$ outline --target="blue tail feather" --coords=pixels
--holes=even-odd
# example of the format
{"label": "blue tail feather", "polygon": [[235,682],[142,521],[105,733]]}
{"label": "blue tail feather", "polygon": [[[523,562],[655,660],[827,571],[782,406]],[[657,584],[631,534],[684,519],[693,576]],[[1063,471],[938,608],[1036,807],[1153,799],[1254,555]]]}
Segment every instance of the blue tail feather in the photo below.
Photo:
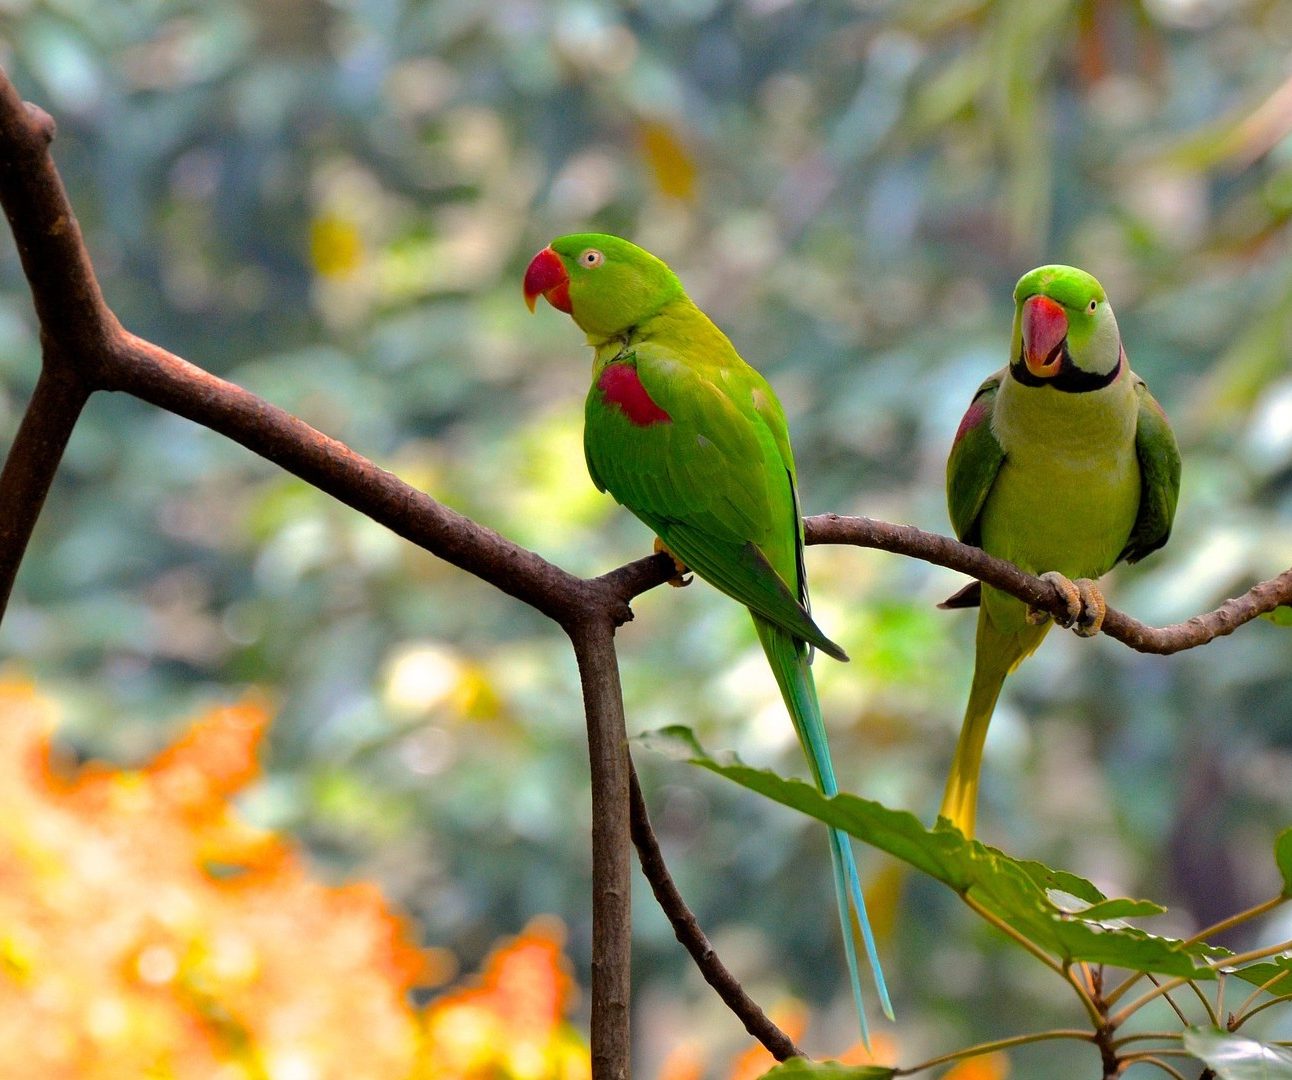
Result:
{"label": "blue tail feather", "polygon": [[[806,647],[787,632],[755,616],[755,625],[791,716],[817,786],[827,796],[834,796],[838,789]],[[858,959],[851,914],[855,911],[881,1007],[888,1018],[893,1019],[893,1010],[867,913],[850,838],[844,831],[830,828],[831,858],[836,895],[851,985],[863,1041],[869,1045],[868,1027],[864,1011]]]}

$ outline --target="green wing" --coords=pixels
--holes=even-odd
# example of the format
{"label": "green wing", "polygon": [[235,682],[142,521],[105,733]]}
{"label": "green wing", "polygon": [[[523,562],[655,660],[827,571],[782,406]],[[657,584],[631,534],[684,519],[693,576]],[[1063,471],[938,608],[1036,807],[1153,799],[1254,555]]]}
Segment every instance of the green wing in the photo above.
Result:
{"label": "green wing", "polygon": [[585,409],[585,452],[592,479],[648,525],[680,560],[704,579],[795,636],[842,660],[847,655],[814,624],[803,602],[801,563],[802,529],[783,418],[767,383],[749,367],[686,364],[673,351],[654,342],[640,344],[633,355],[620,361],[633,363],[649,396],[671,419],[639,427],[606,402],[594,383]]}
{"label": "green wing", "polygon": [[[991,429],[991,417],[1003,373],[997,373],[983,382],[976,391],[957,431],[947,463],[947,494],[949,515],[957,537],[968,544],[980,543],[978,521],[983,507],[1005,456]],[[945,609],[975,607],[980,603],[981,583],[975,579],[938,606]]]}
{"label": "green wing", "polygon": [[959,426],[947,463],[947,497],[950,518],[958,538],[969,544],[979,544],[979,516],[1005,457],[1004,452],[991,430],[991,418],[1002,375],[997,373],[983,382],[976,392]]}
{"label": "green wing", "polygon": [[1135,388],[1138,399],[1138,418],[1136,432],[1136,449],[1141,475],[1141,496],[1136,520],[1127,543],[1118,558],[1133,563],[1164,545],[1169,537],[1178,499],[1181,476],[1181,459],[1173,432],[1163,410],[1148,390],[1143,380],[1137,377]]}

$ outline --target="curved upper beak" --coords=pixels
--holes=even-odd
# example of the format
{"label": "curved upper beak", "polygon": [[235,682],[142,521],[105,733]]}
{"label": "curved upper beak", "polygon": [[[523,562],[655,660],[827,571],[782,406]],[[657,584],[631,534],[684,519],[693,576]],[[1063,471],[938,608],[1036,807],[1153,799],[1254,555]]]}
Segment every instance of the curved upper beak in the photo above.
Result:
{"label": "curved upper beak", "polygon": [[554,307],[568,314],[572,312],[569,294],[569,276],[558,254],[549,246],[541,250],[531,261],[525,273],[523,288],[525,301],[531,312],[535,310],[537,298],[541,295]]}
{"label": "curved upper beak", "polygon": [[1027,299],[1023,305],[1021,327],[1023,360],[1031,373],[1038,378],[1050,378],[1060,373],[1063,360],[1063,345],[1068,332],[1068,319],[1061,305],[1047,296],[1033,295]]}

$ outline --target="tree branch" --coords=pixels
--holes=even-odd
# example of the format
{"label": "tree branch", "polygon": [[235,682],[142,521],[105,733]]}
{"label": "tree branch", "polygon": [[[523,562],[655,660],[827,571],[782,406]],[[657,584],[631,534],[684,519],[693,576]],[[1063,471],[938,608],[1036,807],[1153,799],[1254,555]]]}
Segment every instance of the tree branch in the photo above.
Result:
{"label": "tree branch", "polygon": [[145,340],[125,332],[103,370],[105,388],[124,391],[228,437],[442,559],[497,587],[565,626],[593,612],[606,613],[619,624],[631,618],[626,601],[617,601],[612,588],[571,574],[533,552],[449,508],[291,414]]}
{"label": "tree branch", "polygon": [[53,337],[64,344],[67,361],[83,368],[99,354],[107,331],[121,328],[104,302],[81,232],[48,149],[56,129],[52,118],[36,106],[24,103],[4,72],[0,70],[0,195],[32,294],[45,344]]}
{"label": "tree branch", "polygon": [[629,758],[632,840],[636,846],[640,865],[657,901],[672,925],[677,940],[687,949],[703,977],[753,1036],[779,1061],[806,1056],[787,1034],[772,1021],[749,995],[717,955],[677,888],[666,866],[651,824],[637,774]]}
{"label": "tree branch", "polygon": [[[1053,585],[1022,571],[1010,563],[952,539],[907,525],[896,525],[868,518],[824,514],[805,519],[807,543],[849,544],[899,553],[963,572],[1052,614],[1063,614],[1067,604]],[[1169,654],[1209,643],[1217,637],[1227,635],[1245,623],[1283,604],[1292,604],[1292,568],[1272,579],[1262,582],[1210,612],[1198,615],[1184,622],[1160,628],[1151,627],[1109,607],[1101,631],[1141,653]]]}
{"label": "tree branch", "polygon": [[569,630],[580,674],[588,735],[592,800],[593,940],[591,975],[591,1033],[592,1076],[600,1080],[629,1080],[631,1061],[630,1045],[631,879],[629,806],[630,764],[619,670],[613,640],[615,625],[605,617],[580,622]]}
{"label": "tree branch", "polygon": [[43,366],[36,386],[0,475],[0,506],[5,510],[0,516],[0,617],[6,609],[21,560],[25,554],[31,535],[75,424],[89,395],[89,390],[73,371],[48,363]]}
{"label": "tree branch", "polygon": [[[630,600],[674,575],[666,555],[640,559],[594,579],[581,579],[422,493],[283,410],[124,330],[104,301],[74,215],[48,149],[55,125],[45,112],[24,103],[0,71],[0,196],[28,279],[41,329],[42,374],[0,476],[0,502],[8,515],[0,528],[0,615],[64,448],[89,394],[97,389],[121,390],[223,434],[432,553],[518,599],[556,621],[569,633],[578,660],[588,727],[593,805],[593,1064],[596,1080],[624,1080],[628,1077],[630,768],[613,632],[631,617]],[[971,575],[1054,614],[1064,609],[1055,588],[979,550],[913,527],[825,514],[806,520],[808,542],[870,546],[943,565]],[[1204,644],[1282,603],[1292,603],[1291,570],[1214,610],[1174,626],[1155,629],[1110,609],[1103,631],[1141,652],[1169,653]]]}

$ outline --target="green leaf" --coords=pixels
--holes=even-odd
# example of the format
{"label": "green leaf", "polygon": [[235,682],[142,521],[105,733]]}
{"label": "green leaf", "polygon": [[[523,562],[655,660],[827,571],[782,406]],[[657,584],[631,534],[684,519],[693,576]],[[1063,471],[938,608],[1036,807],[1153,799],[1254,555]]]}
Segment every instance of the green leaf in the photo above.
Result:
{"label": "green leaf", "polygon": [[797,1056],[779,1064],[763,1075],[762,1080],[887,1080],[894,1076],[895,1068],[874,1065],[856,1066],[845,1065],[835,1061],[816,1062]]}
{"label": "green leaf", "polygon": [[1271,611],[1264,614],[1262,617],[1275,624],[1282,626],[1292,626],[1292,605],[1280,605]]}
{"label": "green leaf", "polygon": [[1292,996],[1292,954],[1281,954],[1268,959],[1232,970],[1231,974],[1255,986],[1268,986],[1266,992],[1275,997],[1285,997]]}
{"label": "green leaf", "polygon": [[1184,1048],[1201,1060],[1222,1080],[1292,1080],[1292,1052],[1238,1034],[1226,1032],[1218,1028],[1187,1028],[1182,1035]]}
{"label": "green leaf", "polygon": [[733,758],[723,764],[706,755],[689,729],[677,725],[642,737],[646,745],[715,772],[767,797],[830,824],[908,863],[973,901],[1050,954],[1065,962],[1085,961],[1162,974],[1210,980],[1216,976],[1206,958],[1228,955],[1227,951],[1156,936],[1109,920],[1161,912],[1163,908],[1148,901],[1106,898],[1090,881],[1031,861],[1016,860],[977,841],[968,840],[944,818],[931,830],[908,812],[891,810],[876,802],[845,794],[827,799],[809,784],[745,765]]}
{"label": "green leaf", "polygon": [[1050,891],[1050,898],[1063,910],[1087,921],[1106,922],[1130,918],[1151,916],[1165,913],[1166,908],[1150,900],[1122,898],[1105,899],[1093,903],[1070,906],[1070,898],[1055,891]]}
{"label": "green leaf", "polygon": [[1277,837],[1275,844],[1275,855],[1276,863],[1283,880],[1283,896],[1292,896],[1292,827],[1284,829]]}

